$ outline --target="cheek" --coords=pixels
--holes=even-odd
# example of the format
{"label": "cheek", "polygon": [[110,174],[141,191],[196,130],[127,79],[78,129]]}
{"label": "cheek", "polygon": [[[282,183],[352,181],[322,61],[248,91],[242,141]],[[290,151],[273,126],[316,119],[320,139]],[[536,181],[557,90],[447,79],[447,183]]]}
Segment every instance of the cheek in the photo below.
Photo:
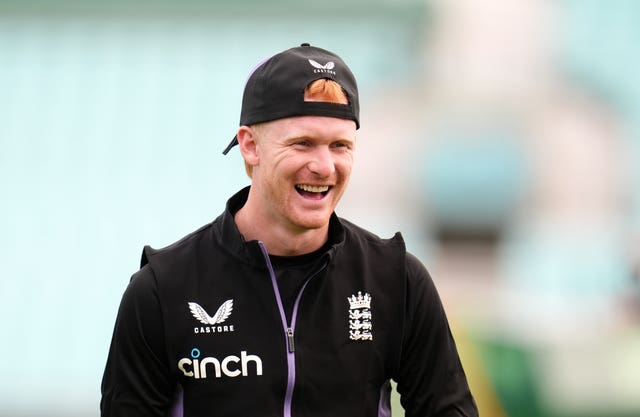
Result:
{"label": "cheek", "polygon": [[350,176],[353,166],[353,160],[352,156],[346,156],[345,154],[345,156],[336,160],[336,167],[337,169],[343,176],[348,177]]}

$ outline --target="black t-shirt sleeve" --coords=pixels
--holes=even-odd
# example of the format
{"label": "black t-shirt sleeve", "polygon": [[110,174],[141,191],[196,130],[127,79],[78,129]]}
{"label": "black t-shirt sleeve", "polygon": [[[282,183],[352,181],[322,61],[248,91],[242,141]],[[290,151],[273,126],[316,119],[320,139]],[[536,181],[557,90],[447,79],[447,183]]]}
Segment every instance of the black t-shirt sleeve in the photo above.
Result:
{"label": "black t-shirt sleeve", "polygon": [[406,321],[403,338],[403,344],[399,371],[396,380],[406,417],[476,417],[478,413],[476,405],[468,386],[466,378],[448,322],[447,318],[435,285],[423,264],[413,255],[407,253],[406,270],[408,282],[407,290]]}
{"label": "black t-shirt sleeve", "polygon": [[101,417],[151,417],[168,415],[175,390],[176,380],[170,371],[164,341],[164,331],[161,308],[154,275],[150,267],[146,266],[133,276],[122,298],[118,313],[102,382]]}

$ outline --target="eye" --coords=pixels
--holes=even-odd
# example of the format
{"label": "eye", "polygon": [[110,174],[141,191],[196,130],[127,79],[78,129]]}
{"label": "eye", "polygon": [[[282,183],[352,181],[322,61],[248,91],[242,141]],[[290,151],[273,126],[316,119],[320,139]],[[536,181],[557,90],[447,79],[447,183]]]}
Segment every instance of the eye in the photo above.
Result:
{"label": "eye", "polygon": [[331,145],[335,148],[348,148],[351,146],[348,143],[344,142],[336,142]]}

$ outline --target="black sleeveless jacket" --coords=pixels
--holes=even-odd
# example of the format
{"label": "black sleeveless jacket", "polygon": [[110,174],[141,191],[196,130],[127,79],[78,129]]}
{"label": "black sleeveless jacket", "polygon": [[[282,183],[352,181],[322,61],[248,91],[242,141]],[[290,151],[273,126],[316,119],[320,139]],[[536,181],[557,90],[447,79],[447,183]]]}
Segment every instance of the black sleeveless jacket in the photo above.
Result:
{"label": "black sleeveless jacket", "polygon": [[161,250],[144,247],[141,270],[133,277],[122,300],[103,382],[102,416],[161,416],[165,415],[204,416],[329,416],[334,417],[389,416],[390,378],[397,381],[407,416],[473,416],[477,414],[438,295],[424,267],[406,251],[400,234],[384,240],[333,214],[330,229],[332,245],[298,294],[291,317],[286,317],[273,270],[264,246],[258,241],[245,242],[236,227],[232,216],[246,201],[247,189],[230,198],[226,211],[212,223]]}

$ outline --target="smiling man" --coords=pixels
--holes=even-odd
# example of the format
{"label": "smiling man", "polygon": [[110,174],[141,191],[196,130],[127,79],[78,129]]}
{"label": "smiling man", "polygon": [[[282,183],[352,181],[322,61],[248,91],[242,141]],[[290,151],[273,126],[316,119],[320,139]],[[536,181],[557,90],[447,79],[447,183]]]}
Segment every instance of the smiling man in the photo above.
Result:
{"label": "smiling man", "polygon": [[240,149],[251,172],[252,182],[246,204],[235,215],[236,224],[246,240],[262,240],[271,255],[299,255],[314,251],[323,245],[327,240],[329,221],[336,205],[345,190],[352,169],[356,126],[354,121],[323,116],[297,116],[265,122],[255,127],[242,126],[238,133]]}
{"label": "smiling man", "polygon": [[144,247],[141,269],[133,276],[121,302],[102,385],[101,416],[194,416],[373,417],[390,416],[390,380],[396,380],[406,416],[478,416],[438,294],[426,269],[416,257],[407,252],[400,234],[385,240],[337,216],[334,210],[347,186],[352,168],[360,117],[356,79],[340,57],[326,50],[303,44],[270,57],[252,72],[245,87],[239,129],[224,153],[238,145],[252,184],[229,199],[226,209],[216,220],[168,247],[157,250]]}

